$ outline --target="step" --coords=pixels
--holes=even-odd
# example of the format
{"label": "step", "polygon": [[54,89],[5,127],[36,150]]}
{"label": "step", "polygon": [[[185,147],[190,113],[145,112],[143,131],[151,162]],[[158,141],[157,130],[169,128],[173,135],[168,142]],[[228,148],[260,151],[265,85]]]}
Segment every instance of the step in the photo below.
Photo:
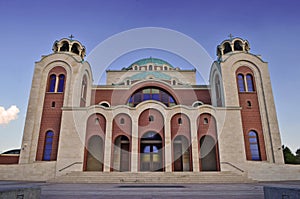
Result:
{"label": "step", "polygon": [[249,183],[254,181],[246,176],[247,175],[238,174],[228,171],[224,171],[222,172],[134,172],[136,173],[128,172],[70,172],[63,176],[61,176],[49,181],[49,182],[66,183],[169,183],[173,184],[184,183]]}

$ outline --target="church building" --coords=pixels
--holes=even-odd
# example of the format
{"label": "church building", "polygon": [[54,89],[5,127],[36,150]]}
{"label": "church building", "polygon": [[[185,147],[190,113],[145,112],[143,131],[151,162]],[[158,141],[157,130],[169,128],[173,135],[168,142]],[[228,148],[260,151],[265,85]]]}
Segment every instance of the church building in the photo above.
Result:
{"label": "church building", "polygon": [[[227,39],[217,46],[217,59],[211,65],[208,85],[197,85],[195,69],[183,69],[160,57],[142,57],[138,60],[133,60],[130,66],[122,66],[117,70],[106,70],[106,84],[100,86],[94,83],[90,64],[85,59],[86,49],[78,40],[64,38],[53,43],[53,53],[42,57],[35,65],[20,155],[19,164],[10,166],[16,171],[22,170],[23,174],[16,174],[8,168],[0,167],[3,179],[50,180],[65,182],[152,182],[206,182],[244,182],[254,180],[278,180],[295,178],[291,171],[299,171],[299,168],[286,166],[284,164],[280,135],[267,62],[257,55],[251,54],[249,41],[239,38]],[[157,176],[155,180],[149,180],[150,176]],[[280,171],[284,173],[284,177],[280,175]]]}

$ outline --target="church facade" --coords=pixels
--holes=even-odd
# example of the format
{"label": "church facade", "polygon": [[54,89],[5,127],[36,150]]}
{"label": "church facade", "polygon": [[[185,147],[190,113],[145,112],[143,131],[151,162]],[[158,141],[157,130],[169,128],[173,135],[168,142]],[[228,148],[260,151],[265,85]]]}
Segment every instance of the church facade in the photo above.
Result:
{"label": "church facade", "polygon": [[[19,162],[14,168],[21,167],[26,171],[40,174],[34,174],[28,179],[53,179],[74,172],[80,173],[95,172],[118,175],[114,173],[126,172],[128,176],[132,173],[167,173],[187,173],[191,174],[232,172],[247,175],[253,179],[277,180],[284,179],[273,174],[279,170],[285,168],[277,119],[267,63],[259,56],[251,54],[249,42],[240,38],[232,38],[222,42],[217,48],[217,60],[212,63],[208,85],[197,85],[196,80],[196,69],[187,70],[176,67],[161,58],[142,58],[119,70],[106,70],[106,85],[93,85],[92,72],[89,63],[84,60],[85,48],[80,42],[70,39],[62,39],[54,43],[52,54],[43,57],[35,66]],[[268,179],[262,176],[269,172]],[[26,179],[26,174],[21,178]]]}

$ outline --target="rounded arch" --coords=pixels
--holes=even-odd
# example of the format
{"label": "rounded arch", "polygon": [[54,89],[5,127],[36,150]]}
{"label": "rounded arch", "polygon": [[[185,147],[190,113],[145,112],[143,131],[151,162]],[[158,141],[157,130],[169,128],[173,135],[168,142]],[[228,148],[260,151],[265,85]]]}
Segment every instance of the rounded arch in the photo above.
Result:
{"label": "rounded arch", "polygon": [[173,96],[167,91],[164,89],[160,87],[153,86],[149,86],[147,87],[143,87],[135,91],[129,98],[127,104],[134,107],[138,105],[140,103],[144,101],[153,100],[158,101],[162,103],[166,106],[168,107],[176,105],[177,103]]}
{"label": "rounded arch", "polygon": [[114,116],[113,120],[112,133],[112,138],[114,142],[115,138],[121,135],[127,136],[129,140],[131,140],[132,132],[132,120],[130,116],[128,114],[124,113],[120,113],[115,116]]}
{"label": "rounded arch", "polygon": [[190,143],[191,139],[190,121],[190,120],[188,116],[186,114],[182,113],[175,113],[171,118],[170,124],[171,126],[171,139],[173,140],[176,136],[181,135],[185,136],[188,140]]}
{"label": "rounded arch", "polygon": [[[163,139],[164,137],[164,119],[163,115],[159,110],[151,108],[149,110],[149,108],[145,110],[139,115],[138,122],[139,133],[139,137],[140,139],[145,132],[152,131],[157,132]],[[153,121],[149,121],[149,116],[151,116],[153,117]]]}
{"label": "rounded arch", "polygon": [[131,161],[131,146],[130,142],[131,139],[126,135],[119,135],[113,139],[112,156],[112,165],[111,167],[113,171],[130,171]]}
{"label": "rounded arch", "polygon": [[[157,88],[164,91],[173,97],[175,104],[180,104],[180,96],[177,95],[174,91],[170,85],[164,82],[158,81],[154,81],[150,79],[147,80],[133,84],[132,85],[128,91],[128,92],[125,93],[124,98],[120,99],[115,99],[113,96],[112,99],[117,100],[119,100],[114,103],[119,104],[127,104],[131,96],[135,93],[145,88]],[[196,95],[195,98],[196,100]]]}
{"label": "rounded arch", "polygon": [[91,136],[95,135],[99,135],[103,140],[105,139],[106,129],[106,120],[104,116],[102,114],[98,113],[94,113],[90,115],[87,120],[86,135],[86,144],[87,142]]}
{"label": "rounded arch", "polygon": [[223,54],[227,54],[226,53],[232,52],[232,48],[229,42],[225,42],[223,45]]}

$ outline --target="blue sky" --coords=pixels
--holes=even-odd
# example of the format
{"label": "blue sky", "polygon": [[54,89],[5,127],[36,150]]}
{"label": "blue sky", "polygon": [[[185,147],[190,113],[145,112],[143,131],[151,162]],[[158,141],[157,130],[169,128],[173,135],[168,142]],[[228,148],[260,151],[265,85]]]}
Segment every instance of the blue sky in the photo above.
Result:
{"label": "blue sky", "polygon": [[[146,0],[78,1],[70,0],[32,1],[0,0],[0,58],[1,77],[0,82],[0,107],[7,109],[12,105],[16,105],[20,111],[18,118],[5,125],[0,125],[0,152],[8,149],[20,147],[33,72],[35,62],[40,60],[42,55],[50,54],[54,41],[73,34],[81,42],[85,45],[88,53],[92,51],[98,44],[113,35],[133,28],[150,27],[161,27],[178,31],[194,39],[204,47],[212,58],[216,60],[216,46],[226,39],[230,33],[234,35],[248,40],[253,54],[261,54],[263,59],[269,63],[269,67],[283,144],[287,145],[294,151],[300,147],[300,123],[298,119],[300,115],[299,101],[300,97],[298,90],[300,83],[298,76],[300,69],[298,62],[300,38],[300,2],[296,0],[283,1],[273,0],[268,1],[260,0],[246,1],[242,0],[226,1],[178,1]],[[133,62],[140,57],[136,57]]]}

